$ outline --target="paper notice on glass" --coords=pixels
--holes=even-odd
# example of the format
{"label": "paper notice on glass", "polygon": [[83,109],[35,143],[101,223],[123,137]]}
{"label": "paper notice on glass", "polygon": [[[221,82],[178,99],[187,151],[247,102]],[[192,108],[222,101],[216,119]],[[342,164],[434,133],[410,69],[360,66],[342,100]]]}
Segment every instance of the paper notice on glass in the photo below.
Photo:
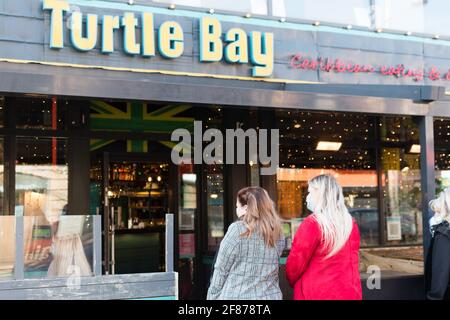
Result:
{"label": "paper notice on glass", "polygon": [[61,216],[58,225],[58,229],[56,235],[58,237],[77,236],[75,235],[81,236],[83,231],[84,224],[85,218],[84,216]]}
{"label": "paper notice on glass", "polygon": [[401,225],[401,217],[388,217],[386,218],[387,224],[387,240],[390,241],[397,240],[401,240],[402,238]]}

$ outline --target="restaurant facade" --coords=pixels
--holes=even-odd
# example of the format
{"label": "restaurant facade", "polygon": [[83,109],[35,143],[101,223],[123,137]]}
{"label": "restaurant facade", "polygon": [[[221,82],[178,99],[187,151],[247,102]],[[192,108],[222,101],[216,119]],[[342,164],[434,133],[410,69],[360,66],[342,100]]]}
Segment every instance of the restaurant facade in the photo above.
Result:
{"label": "restaurant facade", "polygon": [[[306,207],[307,181],[323,172],[334,175],[343,187],[346,203],[361,232],[360,269],[365,299],[424,298],[423,263],[429,241],[428,222],[430,214],[427,203],[450,183],[450,92],[450,39],[355,26],[297,19],[277,16],[273,1],[258,1],[268,3],[270,14],[258,11],[230,12],[227,8],[160,1],[7,0],[0,2],[0,153],[1,164],[0,238],[0,298],[19,281],[39,280],[41,284],[76,275],[84,279],[107,279],[122,275],[135,284],[147,274],[159,275],[170,272],[171,278],[157,281],[175,282],[173,295],[156,286],[153,298],[205,299],[214,255],[229,225],[236,220],[235,207],[237,190],[255,184],[268,190],[283,221],[287,247],[280,261],[280,280],[285,299],[291,299],[291,291],[284,277],[284,266],[295,231],[308,214]],[[172,140],[172,131],[183,128],[193,133],[198,120],[204,133],[207,129],[279,130],[278,162],[275,174],[262,174],[267,164],[251,160],[247,152],[244,163],[172,163],[172,151],[178,142]],[[167,238],[167,213],[173,214],[173,238]],[[136,289],[130,297],[150,297]],[[379,274],[382,287],[371,285]],[[168,242],[174,252],[168,256]],[[258,141],[259,151],[266,144]]]}

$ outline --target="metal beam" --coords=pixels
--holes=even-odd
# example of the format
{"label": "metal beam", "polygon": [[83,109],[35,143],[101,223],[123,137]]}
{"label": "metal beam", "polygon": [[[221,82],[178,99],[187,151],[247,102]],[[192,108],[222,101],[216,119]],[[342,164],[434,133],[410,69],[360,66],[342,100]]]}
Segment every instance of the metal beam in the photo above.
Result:
{"label": "metal beam", "polygon": [[[265,84],[260,84],[260,88],[255,88],[253,82],[250,90],[245,81],[238,82],[230,80],[228,86],[218,86],[214,80],[214,85],[196,84],[197,79],[191,78],[191,82],[182,84],[167,82],[167,76],[165,82],[151,81],[134,74],[121,73],[122,78],[110,78],[106,77],[99,81],[98,76],[92,76],[91,72],[86,72],[84,76],[74,76],[70,74],[33,74],[0,72],[0,92],[20,94],[43,94],[67,97],[88,98],[103,98],[123,100],[159,101],[224,105],[237,106],[304,109],[320,111],[347,112],[360,112],[376,114],[435,115],[429,104],[424,102],[415,102],[409,99],[386,98],[363,96],[289,91],[276,89],[267,89]],[[450,107],[440,110],[444,113],[438,116],[450,116]],[[358,90],[358,86],[352,86],[355,94]],[[242,86],[237,87],[238,83]]]}

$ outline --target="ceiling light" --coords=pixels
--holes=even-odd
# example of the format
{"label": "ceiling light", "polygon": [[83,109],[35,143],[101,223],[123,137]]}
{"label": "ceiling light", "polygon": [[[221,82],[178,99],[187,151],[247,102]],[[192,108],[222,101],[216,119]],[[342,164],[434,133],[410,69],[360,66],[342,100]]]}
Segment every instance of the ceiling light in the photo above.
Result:
{"label": "ceiling light", "polygon": [[323,141],[319,141],[316,148],[317,151],[337,151],[341,148],[342,144],[341,142],[335,142]]}
{"label": "ceiling light", "polygon": [[320,24],[320,22],[318,21],[316,21],[312,24],[315,26],[319,26]]}
{"label": "ceiling light", "polygon": [[169,9],[173,10],[177,7],[176,6],[175,4],[170,4]]}

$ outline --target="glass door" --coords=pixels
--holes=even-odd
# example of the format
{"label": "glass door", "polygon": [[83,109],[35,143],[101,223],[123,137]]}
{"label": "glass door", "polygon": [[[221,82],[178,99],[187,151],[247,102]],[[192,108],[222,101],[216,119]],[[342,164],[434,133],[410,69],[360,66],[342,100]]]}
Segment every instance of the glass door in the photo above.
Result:
{"label": "glass door", "polygon": [[[91,207],[98,213],[103,215],[104,233],[104,265],[106,274],[120,274],[162,272],[165,268],[165,214],[169,212],[169,164],[167,163],[153,161],[147,157],[139,159],[133,158],[126,154],[120,155],[104,152],[100,161],[94,161],[91,170]],[[99,194],[102,198],[99,202]]]}

